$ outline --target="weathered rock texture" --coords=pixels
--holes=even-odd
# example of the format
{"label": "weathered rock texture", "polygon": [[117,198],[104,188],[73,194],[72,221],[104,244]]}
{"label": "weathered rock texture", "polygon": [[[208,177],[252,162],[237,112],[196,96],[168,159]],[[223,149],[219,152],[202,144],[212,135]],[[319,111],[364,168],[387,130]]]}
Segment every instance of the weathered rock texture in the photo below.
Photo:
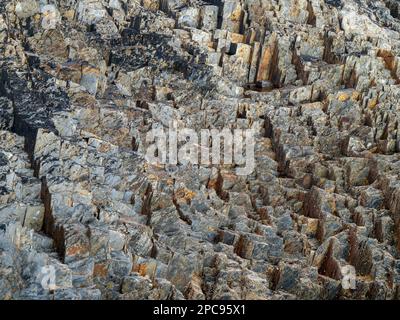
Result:
{"label": "weathered rock texture", "polygon": [[[400,299],[400,104],[400,2],[393,0],[295,0],[108,0],[0,0],[0,299]],[[256,168],[250,176],[236,176],[233,166],[152,166],[144,160],[145,134],[150,128],[167,125],[172,120],[190,128],[254,128],[256,132]],[[342,266],[354,265],[357,277],[355,290],[342,288]],[[41,273],[47,265],[56,269],[55,287],[42,286]]]}

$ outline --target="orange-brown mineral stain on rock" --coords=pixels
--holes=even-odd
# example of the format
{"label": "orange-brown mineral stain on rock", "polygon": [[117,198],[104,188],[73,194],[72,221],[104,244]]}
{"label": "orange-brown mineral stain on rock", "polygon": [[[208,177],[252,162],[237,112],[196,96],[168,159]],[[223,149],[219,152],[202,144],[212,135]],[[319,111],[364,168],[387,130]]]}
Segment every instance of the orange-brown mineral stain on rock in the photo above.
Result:
{"label": "orange-brown mineral stain on rock", "polygon": [[232,12],[230,17],[231,21],[236,21],[234,22],[240,21],[242,13],[241,6],[239,5],[238,4],[233,12]]}
{"label": "orange-brown mineral stain on rock", "polygon": [[241,34],[237,33],[230,33],[229,38],[230,36],[231,43],[244,43],[245,41],[245,36]]}
{"label": "orange-brown mineral stain on rock", "polygon": [[368,108],[371,110],[375,108],[378,102],[378,99],[377,98],[373,98],[369,100],[368,103]]}
{"label": "orange-brown mineral stain on rock", "polygon": [[355,90],[352,92],[352,97],[350,98],[354,101],[358,101],[359,100],[361,95],[359,91]]}
{"label": "orange-brown mineral stain on rock", "polygon": [[73,256],[79,254],[83,254],[81,253],[87,252],[87,246],[77,244],[70,247],[66,250],[66,255],[69,256]]}
{"label": "orange-brown mineral stain on rock", "polygon": [[93,276],[98,277],[106,277],[108,273],[108,269],[106,265],[103,263],[98,263],[94,265]]}
{"label": "orange-brown mineral stain on rock", "polygon": [[193,198],[195,197],[196,193],[190,190],[185,188],[182,188],[178,190],[175,195],[176,198],[179,199],[185,200],[186,202],[190,203]]}
{"label": "orange-brown mineral stain on rock", "polygon": [[111,149],[111,148],[110,144],[104,143],[103,143],[99,146],[98,151],[102,153],[106,153],[110,151]]}
{"label": "orange-brown mineral stain on rock", "polygon": [[135,272],[139,273],[141,276],[145,276],[147,273],[147,266],[144,264],[139,264],[134,266],[132,271]]}
{"label": "orange-brown mineral stain on rock", "polygon": [[382,49],[378,49],[377,56],[383,59],[385,66],[386,69],[390,71],[392,78],[395,80],[396,84],[400,84],[400,80],[397,73],[397,67],[398,65],[396,56],[391,52],[387,50]]}
{"label": "orange-brown mineral stain on rock", "polygon": [[298,17],[300,13],[300,7],[298,1],[299,0],[295,0],[294,2],[293,0],[293,7],[292,5],[290,15],[293,17]]}
{"label": "orange-brown mineral stain on rock", "polygon": [[218,179],[210,179],[208,183],[207,188],[211,189],[215,189],[216,188],[218,183]]}
{"label": "orange-brown mineral stain on rock", "polygon": [[274,57],[276,53],[276,46],[277,48],[276,39],[276,34],[272,34],[270,40],[269,40],[267,45],[264,50],[259,66],[257,77],[257,81],[268,80],[271,78],[271,72],[273,65]]}
{"label": "orange-brown mineral stain on rock", "polygon": [[339,93],[338,99],[340,102],[344,102],[350,99],[350,96],[346,93],[341,93],[340,95]]}
{"label": "orange-brown mineral stain on rock", "polygon": [[259,71],[258,75],[257,80],[264,80],[268,78],[271,62],[272,60],[273,50],[274,49],[270,46],[265,49],[261,62],[259,66]]}
{"label": "orange-brown mineral stain on rock", "polygon": [[143,7],[151,11],[158,11],[160,6],[159,1],[149,0],[144,0],[143,3]]}

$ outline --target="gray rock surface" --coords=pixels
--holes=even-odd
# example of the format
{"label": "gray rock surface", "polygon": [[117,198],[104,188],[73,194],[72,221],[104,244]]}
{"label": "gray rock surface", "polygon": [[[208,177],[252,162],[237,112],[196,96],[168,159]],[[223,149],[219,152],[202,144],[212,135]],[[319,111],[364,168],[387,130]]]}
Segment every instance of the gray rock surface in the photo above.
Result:
{"label": "gray rock surface", "polygon": [[[305,1],[269,0],[182,1],[178,0],[75,0],[0,0],[0,299],[400,299],[400,158],[399,111],[400,83],[400,39],[399,2],[392,0]],[[165,127],[172,121],[197,130],[204,128],[254,128],[256,135],[254,172],[247,176],[236,176],[233,166],[154,166],[143,158],[147,145],[145,137],[150,128]],[[355,289],[342,287],[345,266],[355,267]]]}

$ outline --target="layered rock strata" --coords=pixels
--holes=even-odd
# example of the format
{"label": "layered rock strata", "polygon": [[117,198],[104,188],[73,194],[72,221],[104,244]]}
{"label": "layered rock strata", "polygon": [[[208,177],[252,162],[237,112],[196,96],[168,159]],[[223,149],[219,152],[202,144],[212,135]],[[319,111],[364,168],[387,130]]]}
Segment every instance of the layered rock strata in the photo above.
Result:
{"label": "layered rock strata", "polygon": [[[0,0],[0,299],[400,299],[400,138],[398,134],[400,85],[400,39],[399,2],[392,0],[259,0],[109,0]],[[152,128],[166,128],[171,122],[194,129],[253,128],[255,135],[255,170],[248,176],[238,176],[233,165],[204,166],[189,164],[155,166],[146,161],[146,133]],[[350,265],[355,269],[355,288],[343,288],[343,270]]]}

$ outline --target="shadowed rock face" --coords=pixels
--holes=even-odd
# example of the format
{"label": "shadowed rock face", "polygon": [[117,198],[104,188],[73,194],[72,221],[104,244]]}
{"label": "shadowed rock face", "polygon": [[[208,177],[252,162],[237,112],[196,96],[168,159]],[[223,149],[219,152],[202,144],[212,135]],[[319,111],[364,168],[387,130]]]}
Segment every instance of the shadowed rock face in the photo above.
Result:
{"label": "shadowed rock face", "polygon": [[[205,1],[155,0],[68,1],[0,0],[0,299],[399,299],[400,289],[400,202],[399,71],[400,38],[399,5],[398,1],[248,0]],[[147,148],[146,133],[152,128],[165,128],[172,121],[190,129],[255,129],[255,170],[247,176],[238,176],[233,165],[153,165],[144,159]],[[344,286],[352,269],[353,289]]]}

